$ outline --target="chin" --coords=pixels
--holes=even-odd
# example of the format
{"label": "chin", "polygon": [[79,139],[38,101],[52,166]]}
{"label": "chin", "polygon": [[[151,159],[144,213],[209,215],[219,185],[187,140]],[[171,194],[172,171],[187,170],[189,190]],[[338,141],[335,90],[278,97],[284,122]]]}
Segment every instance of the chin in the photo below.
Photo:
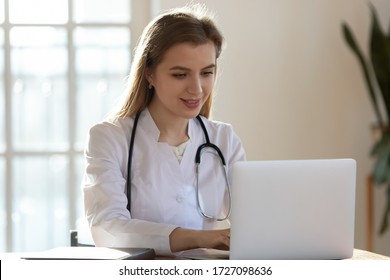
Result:
{"label": "chin", "polygon": [[200,109],[199,111],[187,112],[186,112],[180,115],[184,118],[189,120],[192,119],[196,118],[199,114],[200,113]]}

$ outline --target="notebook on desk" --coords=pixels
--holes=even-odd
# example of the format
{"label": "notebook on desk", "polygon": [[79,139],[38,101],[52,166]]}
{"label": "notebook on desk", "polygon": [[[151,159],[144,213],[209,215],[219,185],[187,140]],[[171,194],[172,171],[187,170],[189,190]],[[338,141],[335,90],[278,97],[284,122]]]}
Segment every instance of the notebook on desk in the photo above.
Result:
{"label": "notebook on desk", "polygon": [[338,259],[349,258],[353,255],[354,238],[356,162],[351,159],[329,159],[327,160],[297,160],[275,161],[256,161],[238,162],[232,168],[232,205],[231,224],[230,259]]}
{"label": "notebook on desk", "polygon": [[58,247],[46,251],[38,252],[24,253],[21,257],[22,259],[31,260],[128,260],[132,259],[135,260],[139,260],[154,259],[156,255],[154,249],[148,248],[117,248],[95,247]]}

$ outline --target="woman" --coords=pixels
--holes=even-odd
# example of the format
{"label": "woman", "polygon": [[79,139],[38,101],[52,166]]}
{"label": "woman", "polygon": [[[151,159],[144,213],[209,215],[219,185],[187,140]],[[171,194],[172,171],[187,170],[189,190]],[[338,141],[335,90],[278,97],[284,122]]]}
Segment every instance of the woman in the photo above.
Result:
{"label": "woman", "polygon": [[[223,39],[210,17],[206,16],[203,9],[194,7],[173,10],[159,16],[146,27],[137,46],[129,78],[129,92],[123,106],[116,115],[91,128],[85,152],[86,168],[83,183],[85,210],[95,245],[110,247],[153,247],[158,255],[167,255],[189,249],[202,248],[229,249],[230,230],[220,220],[226,220],[231,207],[226,177],[218,153],[208,146],[201,150],[199,166],[194,163],[198,147],[206,142],[207,132],[211,142],[221,149],[228,170],[234,162],[246,159],[240,142],[230,125],[209,120],[218,58],[220,54]],[[131,188],[126,187],[128,166],[130,171]],[[204,123],[206,132],[202,128],[200,121]],[[131,199],[125,194],[130,191]],[[132,150],[129,144],[133,140]],[[195,119],[200,114],[201,120]],[[133,151],[129,157],[129,149]]]}

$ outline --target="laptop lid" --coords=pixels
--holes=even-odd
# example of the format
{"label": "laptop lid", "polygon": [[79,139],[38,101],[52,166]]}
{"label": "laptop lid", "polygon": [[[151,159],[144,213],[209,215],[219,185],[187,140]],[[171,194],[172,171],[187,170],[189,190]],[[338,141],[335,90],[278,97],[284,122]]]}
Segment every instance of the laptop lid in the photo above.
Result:
{"label": "laptop lid", "polygon": [[354,239],[355,194],[356,168],[356,162],[352,159],[327,159],[321,160],[249,161],[236,163],[232,168],[232,205],[231,224],[230,259],[338,259],[349,258],[353,255]]}

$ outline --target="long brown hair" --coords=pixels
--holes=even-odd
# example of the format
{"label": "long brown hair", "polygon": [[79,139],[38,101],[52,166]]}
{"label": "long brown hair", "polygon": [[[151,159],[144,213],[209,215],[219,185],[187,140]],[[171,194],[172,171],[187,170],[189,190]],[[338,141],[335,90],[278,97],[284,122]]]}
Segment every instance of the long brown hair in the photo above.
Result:
{"label": "long brown hair", "polygon": [[[214,43],[216,54],[216,58],[218,58],[222,49],[223,38],[220,32],[215,25],[211,16],[207,14],[204,6],[199,5],[195,5],[171,10],[157,17],[146,26],[138,42],[135,52],[133,62],[128,79],[128,93],[121,108],[117,113],[117,117],[126,117],[131,116],[145,108],[149,103],[153,96],[154,92],[148,88],[149,84],[146,78],[146,70],[155,68],[161,62],[166,51],[175,44],[187,42],[197,45],[203,44],[210,41]],[[208,118],[210,117],[213,96],[211,93],[201,109],[200,114]]]}

